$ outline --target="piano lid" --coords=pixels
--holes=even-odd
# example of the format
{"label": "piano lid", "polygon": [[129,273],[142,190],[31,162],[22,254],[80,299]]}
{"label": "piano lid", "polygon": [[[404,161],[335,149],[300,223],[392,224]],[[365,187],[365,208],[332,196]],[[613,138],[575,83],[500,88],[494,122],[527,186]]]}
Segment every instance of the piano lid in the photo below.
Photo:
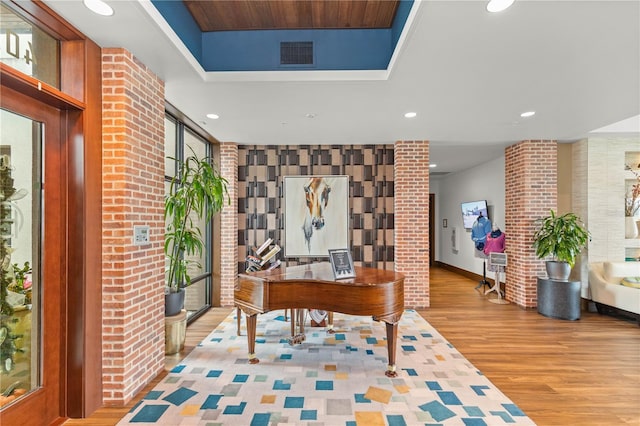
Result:
{"label": "piano lid", "polygon": [[319,263],[291,266],[282,266],[281,268],[268,271],[260,271],[243,275],[261,279],[271,282],[292,281],[299,281],[304,280],[334,282],[349,284],[373,285],[391,282],[400,280],[404,278],[402,274],[392,271],[381,269],[359,267],[355,266],[356,277],[352,278],[336,280],[333,273],[333,269],[330,262],[319,262]]}

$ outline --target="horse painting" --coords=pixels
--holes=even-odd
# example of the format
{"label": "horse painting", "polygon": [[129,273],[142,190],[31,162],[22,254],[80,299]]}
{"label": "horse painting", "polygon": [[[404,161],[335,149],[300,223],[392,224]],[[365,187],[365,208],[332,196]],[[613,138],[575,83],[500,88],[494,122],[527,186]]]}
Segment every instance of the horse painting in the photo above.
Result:
{"label": "horse painting", "polygon": [[348,205],[349,201],[349,176],[337,175],[308,175],[306,176],[287,176],[283,177],[285,213],[284,217],[285,239],[285,257],[301,257],[306,256],[319,257],[328,256],[328,249],[343,248],[348,247],[349,227]]}
{"label": "horse painting", "polygon": [[324,213],[329,201],[329,196],[331,188],[324,177],[312,177],[303,187],[306,205],[306,210],[305,219],[302,227],[308,251],[311,252],[311,239],[314,229],[319,230],[323,228],[325,224],[325,218]]}

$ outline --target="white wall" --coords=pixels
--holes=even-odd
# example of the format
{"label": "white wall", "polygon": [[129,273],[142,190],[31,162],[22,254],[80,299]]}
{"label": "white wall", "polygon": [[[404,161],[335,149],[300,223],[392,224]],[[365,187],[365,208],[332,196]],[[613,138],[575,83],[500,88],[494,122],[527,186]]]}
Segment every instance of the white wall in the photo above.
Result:
{"label": "white wall", "polygon": [[[470,230],[464,230],[462,222],[461,202],[487,199],[490,220],[504,231],[505,205],[504,195],[505,191],[505,156],[497,158],[470,169],[441,177],[430,183],[430,191],[434,193],[436,198],[436,217],[435,221],[436,239],[436,260],[449,265],[481,275],[483,271],[483,259],[476,257],[474,245],[471,239]],[[460,237],[460,245],[457,251],[452,250],[452,228],[456,226]],[[443,219],[447,220],[448,224],[447,228],[443,228]],[[493,278],[493,273],[488,273],[489,277]],[[506,249],[508,253],[508,234]]]}

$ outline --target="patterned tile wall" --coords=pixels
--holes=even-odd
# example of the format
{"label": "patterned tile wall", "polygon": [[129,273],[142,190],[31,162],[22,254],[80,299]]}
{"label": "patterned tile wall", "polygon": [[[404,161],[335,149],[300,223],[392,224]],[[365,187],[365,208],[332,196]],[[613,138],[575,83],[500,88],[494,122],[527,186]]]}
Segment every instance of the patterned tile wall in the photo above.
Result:
{"label": "patterned tile wall", "polygon": [[244,260],[253,247],[259,246],[265,239],[271,238],[283,248],[279,255],[282,261],[290,265],[312,262],[328,258],[284,258],[284,211],[283,176],[325,175],[349,175],[349,233],[350,247],[355,265],[388,269],[394,269],[394,145],[239,145],[238,152],[238,272],[244,272]]}

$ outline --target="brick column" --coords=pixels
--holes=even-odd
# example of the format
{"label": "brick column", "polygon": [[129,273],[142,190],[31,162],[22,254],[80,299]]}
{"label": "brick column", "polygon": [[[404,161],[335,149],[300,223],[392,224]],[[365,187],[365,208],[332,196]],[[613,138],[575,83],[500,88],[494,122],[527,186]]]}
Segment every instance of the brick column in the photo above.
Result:
{"label": "brick column", "polygon": [[221,212],[221,231],[220,235],[221,263],[220,269],[221,279],[221,306],[233,306],[233,292],[237,277],[238,252],[238,146],[234,143],[222,143],[220,147],[220,153],[221,173],[228,181],[228,189],[231,200],[231,204],[225,206]]}
{"label": "brick column", "polygon": [[395,250],[394,255],[395,270],[405,275],[404,291],[405,295],[405,307],[418,309],[429,307],[429,149],[429,141],[397,141],[394,147],[394,228]]}
{"label": "brick column", "polygon": [[[103,401],[106,406],[121,406],[127,403],[164,368],[164,222],[163,218],[164,174],[164,82],[139,62],[126,49],[108,48],[102,50],[103,156],[103,244],[102,249],[103,293],[103,348]],[[151,242],[143,246],[133,246],[133,225],[149,225]]]}
{"label": "brick column", "polygon": [[532,244],[532,240],[535,229],[533,221],[549,214],[550,209],[557,210],[557,142],[548,140],[527,140],[505,148],[505,194],[506,206],[505,216],[506,250],[508,257],[508,265],[506,269],[506,299],[524,308],[532,308],[537,306],[537,276],[544,275],[544,262],[536,258]]}

